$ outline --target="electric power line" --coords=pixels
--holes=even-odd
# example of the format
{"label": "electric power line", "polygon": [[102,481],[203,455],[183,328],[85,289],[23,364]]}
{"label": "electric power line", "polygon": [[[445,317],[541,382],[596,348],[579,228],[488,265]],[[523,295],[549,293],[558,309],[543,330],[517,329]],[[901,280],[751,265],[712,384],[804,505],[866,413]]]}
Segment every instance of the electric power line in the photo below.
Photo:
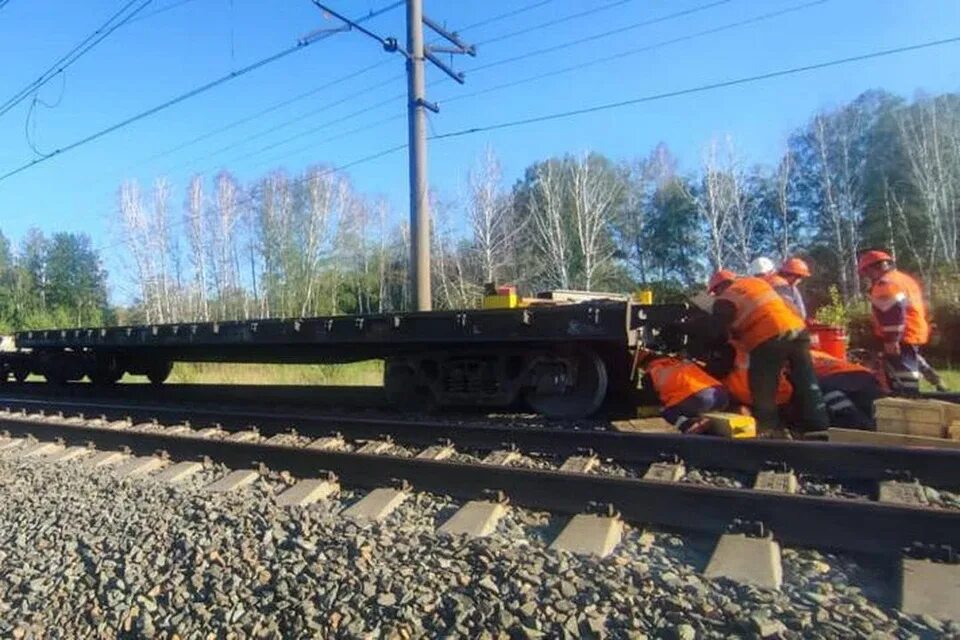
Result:
{"label": "electric power line", "polygon": [[0,9],[2,9],[8,4],[10,0],[0,0]]}
{"label": "electric power line", "polygon": [[[376,63],[339,77],[314,88],[273,104],[259,111],[199,135],[187,141],[146,158],[135,166],[160,158],[202,141],[273,112],[331,87],[388,64],[391,60],[382,60]],[[526,5],[504,13],[498,14],[460,28],[457,32],[463,32],[513,17],[551,3],[556,0],[537,0]],[[308,112],[301,117],[285,121],[285,124],[292,124],[342,102],[338,100],[334,103],[327,103],[316,110]],[[355,97],[404,77],[401,73],[385,82],[362,90],[352,95]],[[148,16],[193,0],[182,0],[179,4],[171,5],[167,8],[155,11]]]}
{"label": "electric power line", "polygon": [[[61,73],[94,47],[105,39],[117,29],[123,26],[150,4],[153,0],[131,0],[118,11],[111,16],[107,21],[91,34],[52,64],[40,77],[24,87],[0,106],[0,117],[8,112],[33,92],[40,88],[56,75]],[[138,2],[142,2],[129,14],[121,18],[131,7]],[[121,19],[115,24],[111,24],[119,18]]]}
{"label": "electric power line", "polygon": [[[154,154],[131,166],[138,166],[163,157],[273,112],[309,96],[387,64],[390,60],[384,60],[339,77],[324,84],[269,106],[257,112],[206,132],[177,145]],[[203,157],[208,158],[307,119],[338,105],[384,87],[405,76],[401,74],[361,89],[343,98],[323,104],[316,108],[216,150]],[[309,135],[325,128],[371,111],[373,107],[365,107],[344,116],[322,124],[251,153],[239,157],[238,161],[250,158],[292,141],[304,135]],[[512,10],[492,16],[460,28],[458,33],[501,21],[549,4],[555,0],[538,0]],[[326,138],[320,142],[325,142],[365,130],[368,127],[362,127],[331,138]],[[384,99],[378,106],[384,106],[391,101],[405,97],[405,93]],[[370,127],[395,120],[395,116],[371,123]]]}
{"label": "electric power line", "polygon": [[[531,76],[467,94],[459,94],[451,98],[438,101],[442,104],[486,94],[554,76],[559,75],[642,52],[650,51],[669,45],[768,20],[824,3],[829,0],[813,0],[804,3],[679,37],[670,39],[578,64]],[[396,99],[402,98],[405,94],[399,94],[359,109],[334,120],[325,122],[318,126],[273,143],[268,146],[232,159],[231,162],[240,162],[331,126],[386,105]],[[395,121],[403,116],[397,115],[378,120],[337,135],[316,141],[287,153],[295,155],[316,146],[367,131],[377,126]],[[699,10],[695,8],[653,20],[658,21]],[[230,146],[231,148],[244,144],[248,138]],[[523,59],[524,55],[510,58],[511,62]],[[711,6],[715,3],[701,5],[700,9]],[[573,46],[581,41],[577,40],[567,44]],[[219,153],[222,149],[206,157],[210,157]],[[447,80],[442,78],[430,84]]]}
{"label": "electric power line", "polygon": [[566,22],[596,14],[601,12],[634,1],[632,0],[614,0],[603,5],[551,20],[491,38],[484,41],[477,42],[476,46],[480,46],[512,38],[521,35],[525,35],[533,31],[539,30],[557,25]]}
{"label": "electric power line", "polygon": [[[49,155],[37,158],[5,173],[0,176],[0,182],[32,167],[117,131],[166,109],[249,73],[300,51],[313,44],[337,32],[329,32],[314,38],[301,40],[294,45],[242,68],[199,86],[162,103],[53,151]],[[357,21],[367,20],[403,5],[403,0],[398,0],[376,11],[371,12]]]}
{"label": "electric power line", "polygon": [[[576,71],[600,64],[610,62],[641,53],[649,52],[671,45],[692,40],[779,17],[825,3],[829,0],[813,0],[776,11],[766,13],[699,31],[649,44],[552,70],[541,72],[522,78],[469,93],[465,93],[438,100],[438,104],[445,104],[471,98]],[[501,61],[505,63],[525,59],[525,54]]]}
{"label": "electric power line", "polygon": [[[477,67],[468,71],[472,72],[481,71],[538,55],[571,47],[601,38],[621,33],[625,31],[682,17],[727,3],[732,0],[714,0],[707,3],[659,17],[645,20],[611,30],[559,44],[548,48],[530,52]],[[346,97],[286,120],[254,134],[233,142],[208,154],[203,158],[210,158],[279,130],[303,121],[319,113],[377,89],[382,88],[403,77],[402,74],[360,90]],[[373,104],[282,139],[251,153],[240,156],[237,160],[244,160],[301,138],[389,104],[393,101],[405,97],[405,92],[381,100]],[[465,27],[461,31],[491,23],[546,4],[553,0],[541,0],[530,5]],[[520,82],[508,83],[492,89],[483,90],[466,95],[480,95],[511,86],[521,85],[529,79]],[[620,0],[600,8],[573,15],[578,16],[615,6],[629,0]],[[525,33],[551,26],[558,21],[554,20],[526,29]],[[428,86],[434,86],[440,82],[444,82],[448,78],[441,78],[430,82]],[[828,0],[816,0],[804,6],[826,2]],[[784,13],[784,11],[772,13],[770,17]],[[357,132],[367,130],[363,127],[352,131]],[[395,118],[389,118],[381,122],[391,121]],[[566,16],[560,20],[567,20],[571,16]],[[549,73],[546,77],[557,73]],[[211,137],[205,135],[200,138]]]}
{"label": "electric power line", "polygon": [[960,36],[872,52],[838,59],[728,80],[687,88],[577,109],[508,121],[431,136],[431,139],[447,139],[485,132],[510,128],[604,111],[681,96],[694,94],[781,77],[903,53],[960,42]]}
{"label": "electric power line", "polygon": [[[157,153],[143,160],[137,165],[164,157],[197,143],[278,110],[293,103],[369,72],[383,65],[381,61],[330,81],[267,107],[259,111],[203,133],[176,146]],[[356,97],[376,88],[382,87],[382,82],[368,87],[350,95]],[[333,103],[322,104],[321,111],[343,102],[339,100]],[[397,78],[391,77],[389,81],[392,82]]]}
{"label": "electric power line", "polygon": [[159,8],[130,20],[129,23],[133,23],[150,18],[195,1],[196,0],[180,0]]}
{"label": "electric power line", "polygon": [[[652,25],[683,17],[711,9],[721,5],[727,4],[733,0],[714,0],[691,8],[678,11],[659,17],[646,19],[565,42],[520,54],[474,67],[465,69],[466,73],[474,73],[503,65],[562,50],[643,27]],[[818,0],[815,5],[828,0]]]}

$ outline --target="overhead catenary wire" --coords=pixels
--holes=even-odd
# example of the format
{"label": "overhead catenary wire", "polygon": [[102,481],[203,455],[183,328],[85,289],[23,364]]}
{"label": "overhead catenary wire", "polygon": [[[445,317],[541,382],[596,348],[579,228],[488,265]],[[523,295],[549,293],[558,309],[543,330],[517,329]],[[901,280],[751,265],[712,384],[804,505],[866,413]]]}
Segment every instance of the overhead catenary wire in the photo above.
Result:
{"label": "overhead catenary wire", "polygon": [[[275,103],[256,112],[233,121],[227,124],[205,132],[178,145],[157,153],[141,161],[147,162],[161,158],[227,131],[257,119],[300,100],[367,73],[384,65],[382,61],[362,68],[349,74],[341,76],[323,84],[279,102]],[[348,99],[354,98],[381,87],[387,83],[376,83],[349,95]],[[338,100],[331,103],[325,103],[319,108],[322,111],[342,103],[344,100]],[[391,77],[388,82],[393,82],[395,78]],[[311,114],[317,112],[312,110]]]}
{"label": "overhead catenary wire", "polygon": [[31,94],[69,67],[115,31],[126,24],[150,4],[153,0],[130,0],[91,34],[52,64],[40,77],[28,84],[0,105],[0,116],[4,115]]}
{"label": "overhead catenary wire", "polygon": [[[385,59],[339,77],[291,97],[272,104],[258,111],[201,134],[175,146],[159,152],[143,160],[137,165],[167,156],[175,152],[257,119],[337,85],[389,64],[390,59]],[[457,29],[458,33],[481,27],[519,15],[554,2],[556,0],[537,0],[523,6],[484,19]],[[340,100],[333,103],[326,103],[318,108],[291,120],[284,121],[284,125],[295,123],[344,101]],[[403,73],[391,77],[382,83],[362,89],[352,96],[355,97],[384,86],[388,83],[403,79]],[[159,14],[159,10],[147,15]],[[182,4],[193,0],[186,0],[178,4]],[[169,9],[180,5],[170,5]]]}
{"label": "overhead catenary wire", "polygon": [[540,30],[560,24],[593,15],[634,1],[635,0],[615,0],[599,6],[595,6],[589,9],[557,18],[535,25],[497,36],[475,43],[475,46],[481,46],[528,34],[533,31]]}
{"label": "overhead catenary wire", "polygon": [[[562,74],[645,51],[650,51],[669,45],[774,18],[828,2],[830,0],[813,0],[807,2],[701,31],[596,59],[523,78],[472,92],[437,101],[444,104],[482,95]],[[334,120],[329,120],[311,128],[275,142],[265,147],[232,159],[233,162],[239,162],[284,145],[385,106],[406,96],[406,93],[399,93],[351,112]],[[320,140],[290,152],[296,154],[305,151],[313,146],[365,131],[369,128],[396,120],[400,116],[392,116],[332,137]],[[719,2],[710,2],[687,9],[644,21],[649,24],[683,16],[715,6]],[[534,52],[529,52],[508,58],[491,65],[485,65],[479,70],[484,71],[491,66],[515,62],[544,53],[545,48]],[[550,50],[575,46],[586,40],[593,40],[599,35],[610,35],[610,31],[560,44]],[[251,140],[262,136],[256,135],[233,143],[206,156],[212,157],[227,149],[241,146]],[[439,78],[428,85],[433,86],[441,82],[447,82],[448,78]],[[296,121],[306,119],[299,116]]]}
{"label": "overhead catenary wire", "polygon": [[586,107],[524,118],[464,129],[432,136],[431,140],[443,140],[485,132],[500,130],[616,109],[634,105],[705,92],[823,69],[883,57],[956,43],[960,42],[960,36],[953,37],[876,51],[823,62],[800,66],[749,76],[706,84]]}
{"label": "overhead catenary wire", "polygon": [[[294,45],[244,67],[206,83],[128,118],[57,149],[45,156],[33,160],[0,175],[0,182],[46,161],[87,144],[155,114],[219,86],[300,51],[315,43],[332,35],[332,33],[326,33],[313,38],[300,40]],[[403,4],[403,0],[398,0],[378,10],[371,12],[359,20],[366,20],[396,8]]]}
{"label": "overhead catenary wire", "polygon": [[[624,31],[683,17],[727,3],[732,0],[714,0],[706,3],[658,17],[645,20],[604,32],[562,43],[549,48],[526,53],[469,70],[475,72],[543,54],[548,52],[576,46],[585,42],[618,34]],[[403,78],[403,73],[384,81],[362,89],[343,99],[324,104],[317,108],[284,121],[220,148],[203,157],[210,158],[259,138],[307,119],[334,106],[389,85],[394,81]],[[316,126],[274,142],[256,151],[240,156],[235,160],[244,160],[318,132],[332,126],[385,106],[406,96],[406,92],[401,92],[332,120],[324,122]],[[464,31],[480,24],[488,24],[518,13],[514,11],[490,18],[474,25],[469,25],[459,30]],[[541,1],[520,9],[525,10],[545,4],[553,0]],[[557,21],[551,21],[528,29],[528,32],[553,24]],[[816,0],[801,6],[801,8],[826,2],[829,0]],[[446,77],[429,82],[429,86],[434,86],[438,83],[447,81]],[[466,95],[477,95],[490,92],[497,89],[488,89]],[[353,134],[367,129],[362,127],[352,130]],[[388,118],[378,122],[390,122],[396,118]],[[769,18],[785,12],[775,12]],[[453,102],[452,98],[444,102]],[[743,21],[745,25],[751,21]]]}
{"label": "overhead catenary wire", "polygon": [[182,6],[197,1],[195,0],[179,0],[144,14],[136,17],[130,20],[129,23],[134,23],[151,18]]}
{"label": "overhead catenary wire", "polygon": [[[684,17],[730,3],[733,0],[714,0],[686,9],[673,12],[669,14],[653,18],[649,18],[632,23],[571,40],[488,63],[465,69],[465,73],[474,73],[523,60],[570,48],[644,27],[653,25]],[[809,4],[820,4],[829,0],[818,0]]]}
{"label": "overhead catenary wire", "polygon": [[[203,133],[175,146],[152,155],[132,166],[139,166],[147,162],[161,158],[280,109],[299,100],[388,64],[390,60],[383,60],[330,81],[324,84],[269,106],[255,113]],[[316,108],[222,147],[204,156],[209,158],[309,118],[331,108],[390,85],[394,82],[403,78],[405,74],[400,74],[361,89],[335,101],[325,103]],[[311,134],[361,115],[405,96],[405,92],[384,99],[377,103],[360,109],[264,147],[239,157],[237,161],[247,159]],[[556,0],[537,0],[523,6],[481,20],[459,28],[456,32],[462,32],[498,22],[549,4]],[[320,141],[326,142],[364,131],[368,128],[398,119],[392,116]]]}
{"label": "overhead catenary wire", "polygon": [[[685,42],[783,16],[828,2],[830,0],[814,0],[785,8],[676,37],[663,40],[574,64],[542,72],[468,93],[459,93],[451,97],[438,99],[438,104],[442,105],[478,96],[577,71],[597,65],[656,50],[667,46]],[[517,56],[503,61],[515,62],[523,59],[527,56]]]}

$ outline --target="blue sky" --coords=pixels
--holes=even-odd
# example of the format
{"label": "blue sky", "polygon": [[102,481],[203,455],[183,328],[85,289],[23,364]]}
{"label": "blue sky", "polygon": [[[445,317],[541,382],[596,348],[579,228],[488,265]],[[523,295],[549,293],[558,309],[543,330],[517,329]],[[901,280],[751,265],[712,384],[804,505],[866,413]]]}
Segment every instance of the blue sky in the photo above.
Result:
{"label": "blue sky", "polygon": [[[431,117],[431,131],[438,133],[678,89],[960,34],[960,2],[953,0],[830,0],[778,17],[673,44],[656,44],[805,3],[800,0],[552,0],[518,15],[462,32],[465,40],[480,43],[477,59],[457,58],[454,65],[467,72],[467,84],[461,88],[435,69],[428,70],[429,98],[440,103],[442,112]],[[276,167],[296,173],[309,164],[342,164],[406,142],[403,60],[358,33],[342,33],[136,124],[0,182],[0,230],[17,242],[28,229],[86,231],[105,252],[108,269],[114,264],[116,189],[125,178],[148,183],[158,176],[169,176],[174,190],[172,204],[179,207],[189,175],[228,169],[247,182]],[[555,154],[596,150],[619,160],[644,155],[661,140],[667,143],[687,169],[696,166],[703,146],[712,136],[730,135],[749,162],[774,162],[790,132],[818,109],[840,105],[868,88],[884,88],[903,95],[960,90],[960,44],[578,117],[431,143],[429,163],[431,186],[447,197],[457,193],[471,164],[488,144],[500,155],[508,185],[532,162]],[[120,29],[41,90],[39,98],[55,108],[37,107],[30,123],[33,143],[42,151],[53,150],[208,81],[289,46],[313,30],[337,25],[306,0],[154,0],[138,20]],[[125,4],[120,0],[12,0],[0,13],[0,100],[16,92]],[[359,191],[386,196],[398,216],[406,216],[406,153],[401,152],[349,169]],[[456,29],[531,4],[534,0],[425,0],[427,15]],[[28,100],[0,118],[0,175],[36,157],[25,137]],[[444,101],[645,45],[650,51],[476,96]],[[712,7],[542,55],[523,54],[707,4]],[[192,145],[185,142],[347,75],[346,80]],[[404,13],[401,7],[367,23],[373,30],[404,39]],[[386,0],[329,0],[340,12],[355,16],[390,3]],[[539,29],[539,24],[594,8],[590,16]],[[514,57],[518,60],[471,73],[471,68]],[[342,99],[379,83],[384,85],[347,101]],[[497,39],[523,29],[526,34]],[[369,106],[369,112],[344,118]]]}

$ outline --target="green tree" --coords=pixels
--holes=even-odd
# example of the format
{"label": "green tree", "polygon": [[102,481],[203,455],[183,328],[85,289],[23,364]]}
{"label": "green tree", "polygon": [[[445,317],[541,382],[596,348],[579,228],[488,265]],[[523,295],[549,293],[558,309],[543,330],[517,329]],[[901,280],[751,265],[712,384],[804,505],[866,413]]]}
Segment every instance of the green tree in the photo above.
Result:
{"label": "green tree", "polygon": [[99,257],[92,247],[89,237],[84,234],[55,233],[50,241],[45,255],[46,277],[44,288],[47,307],[75,326],[98,324],[103,321],[107,307],[106,273],[100,264]]}

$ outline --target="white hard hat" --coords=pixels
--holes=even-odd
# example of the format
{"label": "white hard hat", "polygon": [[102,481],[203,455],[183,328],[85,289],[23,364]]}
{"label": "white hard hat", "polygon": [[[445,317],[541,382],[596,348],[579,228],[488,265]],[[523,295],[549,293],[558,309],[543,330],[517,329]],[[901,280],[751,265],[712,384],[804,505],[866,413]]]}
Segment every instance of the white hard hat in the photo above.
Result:
{"label": "white hard hat", "polygon": [[772,272],[775,270],[775,266],[772,260],[766,257],[757,257],[749,264],[749,271],[750,275],[755,276],[764,275]]}

